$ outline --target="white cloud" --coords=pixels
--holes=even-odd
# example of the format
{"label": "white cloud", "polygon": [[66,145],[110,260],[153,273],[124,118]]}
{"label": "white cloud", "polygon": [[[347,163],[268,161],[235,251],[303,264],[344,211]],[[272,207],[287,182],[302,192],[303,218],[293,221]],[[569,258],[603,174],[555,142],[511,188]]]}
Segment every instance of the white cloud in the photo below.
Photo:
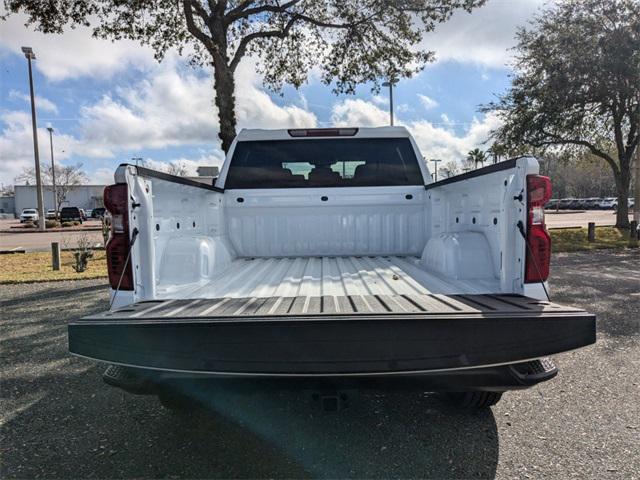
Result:
{"label": "white cloud", "polygon": [[[211,159],[220,159],[217,110],[214,104],[214,91],[210,72],[185,68],[182,62],[172,60],[153,67],[140,82],[108,91],[96,102],[79,108],[78,133],[74,136],[56,134],[54,138],[55,151],[65,149],[64,155],[55,154],[59,161],[72,156],[83,158],[86,167],[91,171],[91,159],[135,156],[140,150],[202,145],[208,153],[196,159],[179,159],[195,169],[196,165],[211,165]],[[313,127],[318,124],[315,114],[293,104],[278,105],[259,86],[259,79],[247,61],[240,65],[237,75],[236,110],[239,128],[264,128]],[[14,177],[25,167],[33,164],[30,115],[25,112],[4,112],[1,118],[4,125],[0,131],[0,156],[3,160],[0,170],[0,179],[6,183],[12,183]],[[40,151],[47,153],[43,146],[48,137],[45,129],[40,129]],[[15,92],[13,98],[22,98],[20,92]],[[96,176],[101,177],[106,172],[99,172]],[[40,104],[50,107],[45,101]]]}
{"label": "white cloud", "polygon": [[388,125],[389,119],[389,113],[370,102],[360,99],[347,99],[334,104],[331,117],[333,125],[338,126],[356,126],[371,127]]}
{"label": "white cloud", "polygon": [[[36,95],[35,102],[37,110],[41,110],[54,113],[58,113],[58,109],[55,103],[51,101],[46,98]],[[10,99],[17,99],[26,102],[30,105],[30,96],[17,90],[10,90],[8,97]]]}
{"label": "white cloud", "polygon": [[475,10],[470,14],[463,11],[456,12],[449,21],[438,25],[434,31],[426,35],[421,46],[435,51],[437,61],[455,61],[485,65],[491,67],[501,67],[508,63],[512,57],[512,53],[509,49],[516,45],[515,36],[517,27],[526,25],[536,11],[551,0],[489,0],[485,6]]}
{"label": "white cloud", "polygon": [[[428,158],[440,158],[446,161],[451,160],[460,160],[465,157],[468,151],[477,147],[483,149],[489,148],[485,143],[489,137],[490,131],[499,126],[499,119],[494,114],[488,114],[481,119],[475,118],[468,124],[466,130],[459,135],[453,128],[454,122],[442,113],[442,124],[421,120],[404,122],[401,118],[397,118],[397,124],[406,126],[414,137],[423,155]],[[372,103],[359,99],[348,99],[334,104],[332,119],[334,126],[388,126],[389,114]]]}
{"label": "white cloud", "polygon": [[[7,184],[13,184],[14,178],[26,168],[34,167],[34,156],[31,117],[29,113],[18,111],[3,112],[0,118],[0,124],[4,125],[0,132],[0,178],[0,182]],[[70,135],[54,135],[55,162],[66,160],[70,155],[70,151],[77,150],[77,140]],[[50,162],[49,143],[49,134],[45,128],[38,128],[38,140],[41,165]]]}
{"label": "white cloud", "polygon": [[435,100],[427,96],[422,94],[418,94],[419,99],[424,109],[429,110],[437,107],[439,103]]}
{"label": "white cloud", "polygon": [[91,29],[84,27],[68,29],[61,35],[46,34],[34,31],[33,27],[25,28],[27,16],[20,14],[11,16],[1,24],[0,49],[22,55],[21,46],[27,45],[33,47],[36,57],[34,66],[51,80],[57,81],[80,76],[89,76],[99,78],[108,78],[135,65],[138,69],[156,65],[152,50],[133,41],[123,40],[115,42],[91,38]]}
{"label": "white cloud", "polygon": [[489,145],[485,143],[489,138],[490,131],[500,126],[500,120],[493,114],[486,114],[482,119],[474,118],[464,133],[459,135],[447,125],[443,128],[425,120],[413,122],[407,125],[414,137],[424,156],[428,158],[439,158],[445,161],[452,160],[459,160],[466,157],[467,152],[477,147],[486,150]]}
{"label": "white cloud", "polygon": [[89,184],[98,185],[109,185],[115,182],[114,177],[115,169],[111,168],[99,168],[90,175],[90,179]]}

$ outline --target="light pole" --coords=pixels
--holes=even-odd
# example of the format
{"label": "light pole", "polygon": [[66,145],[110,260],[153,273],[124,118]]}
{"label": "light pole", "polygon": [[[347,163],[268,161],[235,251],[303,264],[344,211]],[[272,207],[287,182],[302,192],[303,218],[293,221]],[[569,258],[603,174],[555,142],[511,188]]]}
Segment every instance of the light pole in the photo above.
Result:
{"label": "light pole", "polygon": [[36,116],[34,91],[31,61],[36,59],[34,52],[31,47],[22,47],[22,51],[25,55],[28,61],[28,65],[32,120],[33,136],[35,165],[36,187],[38,210],[38,229],[42,231],[45,230],[45,224],[41,175],[40,168],[38,144]]}
{"label": "light pole", "polygon": [[389,88],[390,110],[390,125],[393,126],[394,124],[393,102],[393,88],[394,86],[397,82],[398,81],[390,77],[389,81],[382,83],[382,86],[387,87]]}
{"label": "light pole", "polygon": [[443,160],[439,159],[431,159],[431,160],[434,164],[434,174],[435,172],[434,181],[437,182],[438,180],[438,171],[437,164]]}
{"label": "light pole", "polygon": [[47,127],[48,132],[49,130],[50,138],[51,159],[52,177],[53,198],[54,206],[54,210],[56,213],[56,219],[58,214],[58,210],[56,190],[56,182],[55,171],[54,156],[52,140],[53,127]]}

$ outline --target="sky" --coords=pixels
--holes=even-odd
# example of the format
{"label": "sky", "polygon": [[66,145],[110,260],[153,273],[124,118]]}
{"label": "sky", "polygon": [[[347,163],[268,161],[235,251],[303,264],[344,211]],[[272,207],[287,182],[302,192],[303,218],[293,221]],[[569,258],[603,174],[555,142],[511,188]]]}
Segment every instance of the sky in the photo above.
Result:
{"label": "sky", "polygon": [[[155,61],[151,50],[131,41],[110,42],[91,38],[89,29],[79,28],[57,35],[45,35],[24,26],[25,17],[13,16],[0,23],[0,183],[9,186],[23,169],[34,165],[27,64],[19,47],[32,46],[37,58],[33,64],[41,164],[50,162],[48,125],[54,129],[53,144],[56,163],[67,165],[81,164],[92,184],[112,183],[116,165],[141,156],[149,167],[163,169],[170,162],[181,162],[194,175],[197,165],[219,165],[223,159],[218,137],[218,126],[211,71],[189,66],[183,58],[172,52],[161,64]],[[526,25],[546,0],[489,0],[485,6],[470,13],[457,12],[449,22],[440,25],[425,37],[425,44],[436,53],[436,60],[413,78],[400,81],[394,91],[395,121],[409,129],[425,157],[459,161],[474,147],[486,149],[489,132],[500,124],[493,114],[484,115],[478,112],[479,105],[489,102],[509,87],[510,63],[517,27]],[[388,125],[388,91],[373,94],[369,85],[361,86],[355,95],[335,95],[312,74],[309,83],[298,90],[288,86],[280,96],[264,88],[251,58],[245,58],[236,72],[238,128],[271,128]]]}

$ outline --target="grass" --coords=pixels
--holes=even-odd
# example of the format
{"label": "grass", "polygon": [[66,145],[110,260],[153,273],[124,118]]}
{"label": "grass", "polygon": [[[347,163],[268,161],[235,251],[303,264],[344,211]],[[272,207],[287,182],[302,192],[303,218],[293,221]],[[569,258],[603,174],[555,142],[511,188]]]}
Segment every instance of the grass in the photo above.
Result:
{"label": "grass", "polygon": [[21,254],[10,254],[0,255],[0,284],[10,284],[53,281],[73,280],[103,278],[107,276],[106,255],[103,250],[97,250],[89,261],[87,269],[81,273],[76,273],[71,266],[74,262],[73,251],[61,251],[61,267],[59,271],[52,271],[51,252],[36,252]]}
{"label": "grass", "polygon": [[[600,249],[618,249],[630,247],[629,242],[629,231],[624,229],[618,229],[614,227],[596,227],[595,234],[595,242],[590,243],[587,239],[587,228],[581,228],[551,229],[550,232],[552,240],[552,252],[567,252]],[[634,248],[638,246],[636,241]]]}

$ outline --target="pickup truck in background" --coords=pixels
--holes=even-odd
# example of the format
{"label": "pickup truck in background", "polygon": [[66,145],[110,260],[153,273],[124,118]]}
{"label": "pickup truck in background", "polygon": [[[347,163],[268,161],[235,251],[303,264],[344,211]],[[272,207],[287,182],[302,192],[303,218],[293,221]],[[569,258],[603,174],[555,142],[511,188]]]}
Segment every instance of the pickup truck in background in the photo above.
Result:
{"label": "pickup truck in background", "polygon": [[213,186],[132,165],[120,165],[115,174],[115,184],[105,188],[104,202],[112,216],[111,237],[106,247],[112,303],[111,310],[69,324],[69,352],[109,364],[104,381],[133,393],[157,394],[165,405],[177,408],[185,397],[197,396],[198,382],[271,388],[302,388],[334,393],[346,389],[442,391],[459,406],[481,408],[496,404],[504,391],[526,388],[556,376],[558,370],[548,356],[595,343],[595,317],[582,310],[552,303],[547,296],[551,243],[544,221],[544,206],[551,196],[550,179],[539,175],[538,161],[532,157],[516,158],[433,183],[423,158],[407,130],[401,127],[240,131]]}

